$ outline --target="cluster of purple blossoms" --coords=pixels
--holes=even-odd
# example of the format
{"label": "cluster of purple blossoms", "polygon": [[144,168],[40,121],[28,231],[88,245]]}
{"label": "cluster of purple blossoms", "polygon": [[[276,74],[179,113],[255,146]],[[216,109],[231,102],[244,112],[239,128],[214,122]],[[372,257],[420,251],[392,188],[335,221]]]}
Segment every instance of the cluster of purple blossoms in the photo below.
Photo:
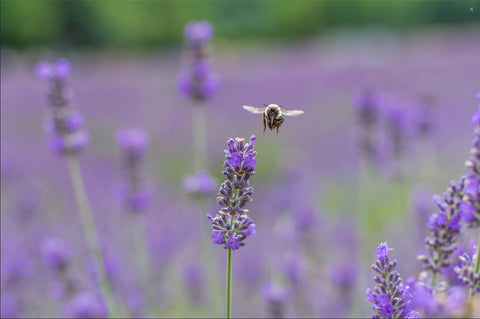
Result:
{"label": "cluster of purple blossoms", "polygon": [[52,118],[45,123],[45,129],[53,135],[50,140],[49,144],[52,150],[61,154],[68,155],[76,155],[88,145],[90,141],[89,133],[83,128],[84,120],[82,115],[72,108],[71,103],[71,94],[66,85],[66,79],[69,75],[71,70],[71,66],[69,61],[64,58],[53,63],[46,61],[39,62],[36,67],[36,73],[39,78],[43,80],[49,81],[48,104],[52,112]]}
{"label": "cluster of purple blossoms", "polygon": [[412,297],[409,286],[404,284],[402,279],[399,274],[395,269],[398,263],[396,260],[390,261],[389,254],[390,249],[387,243],[382,243],[377,247],[375,256],[378,260],[372,265],[372,269],[378,274],[374,278],[376,285],[373,290],[369,289],[366,290],[367,300],[373,303],[372,309],[376,312],[372,316],[372,318],[418,318],[418,313],[414,311],[411,302]]}
{"label": "cluster of purple blossoms", "polygon": [[365,157],[370,160],[374,158],[376,154],[375,136],[374,131],[379,119],[379,98],[375,91],[370,87],[366,87],[356,96],[354,98],[352,103],[357,113],[357,119],[361,128],[360,135],[360,148]]}
{"label": "cluster of purple blossoms", "polygon": [[182,182],[183,187],[186,192],[190,195],[197,198],[206,196],[210,195],[215,191],[216,185],[216,181],[211,175],[204,171],[201,171],[193,175],[189,175],[184,178]]}
{"label": "cluster of purple blossoms", "polygon": [[[474,269],[474,260],[466,253],[459,257],[461,264],[455,267],[455,272],[457,273],[458,277],[466,286],[470,288],[472,293],[476,293],[480,292],[480,273]],[[478,256],[474,255],[474,258],[478,258]]]}
{"label": "cluster of purple blossoms", "polygon": [[229,148],[224,152],[226,153],[223,174],[228,178],[220,187],[217,201],[222,207],[214,218],[208,213],[207,217],[211,222],[213,226],[213,233],[211,236],[214,244],[222,245],[226,249],[230,249],[235,250],[245,245],[244,241],[248,236],[256,234],[255,225],[252,220],[248,215],[249,210],[245,208],[246,204],[252,200],[253,188],[249,186],[249,178],[255,174],[256,154],[254,150],[254,142],[257,138],[253,135],[250,139],[250,142],[245,144],[243,138],[230,139],[227,144]]}
{"label": "cluster of purple blossoms", "polygon": [[219,86],[219,78],[212,72],[212,68],[209,56],[209,49],[208,44],[213,35],[213,29],[212,25],[205,21],[188,23],[185,27],[184,33],[187,43],[187,52],[189,61],[187,70],[179,76],[177,84],[180,92],[187,97],[197,101],[203,101],[213,96],[216,92]]}
{"label": "cluster of purple blossoms", "polygon": [[148,148],[149,140],[147,133],[144,130],[136,128],[137,129],[125,129],[118,132],[116,137],[117,143],[122,151],[122,164],[125,175],[125,184],[121,192],[121,196],[127,208],[132,212],[142,212],[148,205],[151,198],[151,192],[149,188],[144,185],[143,170],[144,157]]}
{"label": "cluster of purple blossoms", "polygon": [[427,250],[427,254],[419,256],[418,259],[423,262],[426,269],[430,269],[434,274],[438,272],[443,268],[447,267],[452,263],[451,257],[457,246],[457,238],[460,232],[460,217],[459,206],[462,201],[462,197],[465,181],[463,178],[458,184],[452,182],[450,186],[444,194],[442,199],[438,196],[434,196],[434,201],[438,207],[438,212],[429,216],[427,225],[429,229],[429,233],[425,240]]}
{"label": "cluster of purple blossoms", "polygon": [[470,150],[470,158],[466,161],[465,165],[470,171],[466,177],[464,192],[463,201],[460,205],[460,209],[462,220],[468,227],[473,228],[480,227],[480,105],[470,121],[475,125],[474,132],[474,136],[471,149]]}
{"label": "cluster of purple blossoms", "polygon": [[417,282],[412,278],[407,280],[407,282],[411,289],[413,298],[412,303],[414,307],[419,313],[422,318],[443,317],[460,317],[458,316],[466,304],[468,297],[467,293],[463,287],[459,286],[455,286],[449,289],[437,290],[434,295],[432,291],[425,283]]}

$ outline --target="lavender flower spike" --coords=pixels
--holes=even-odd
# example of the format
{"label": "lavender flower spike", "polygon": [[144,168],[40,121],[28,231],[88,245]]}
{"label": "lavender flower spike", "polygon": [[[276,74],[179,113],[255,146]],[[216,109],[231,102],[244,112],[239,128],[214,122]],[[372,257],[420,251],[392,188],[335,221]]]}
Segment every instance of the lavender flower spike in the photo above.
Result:
{"label": "lavender flower spike", "polygon": [[455,271],[461,281],[471,289],[472,293],[476,293],[480,292],[480,273],[474,271],[474,259],[479,258],[475,254],[473,259],[466,253],[459,257],[459,258],[461,262],[461,266],[456,266]]}
{"label": "lavender flower spike", "polygon": [[412,298],[409,286],[404,284],[402,279],[399,274],[395,269],[398,263],[397,260],[390,261],[389,254],[390,249],[387,243],[381,243],[378,247],[374,256],[378,259],[371,267],[377,274],[374,278],[376,285],[373,290],[369,289],[366,290],[367,297],[366,301],[371,301],[373,304],[372,308],[375,312],[372,318],[418,318],[418,313],[412,310],[411,301]]}
{"label": "lavender flower spike", "polygon": [[43,80],[49,81],[48,100],[48,104],[52,112],[52,118],[45,123],[45,128],[53,135],[49,141],[49,145],[52,150],[63,155],[75,155],[80,152],[89,144],[90,140],[88,132],[82,128],[83,124],[83,116],[72,108],[70,98],[70,94],[66,84],[66,79],[70,73],[71,67],[70,62],[64,58],[53,63],[46,61],[42,61],[38,63],[35,71],[38,77]]}
{"label": "lavender flower spike", "polygon": [[123,185],[121,196],[126,206],[130,212],[136,213],[145,210],[151,199],[151,193],[144,183],[143,170],[143,166],[145,154],[148,148],[149,139],[147,133],[143,130],[139,128],[133,129],[125,129],[118,132],[116,138],[119,147],[122,151],[123,156],[122,161],[123,170],[125,174],[125,185]]}
{"label": "lavender flower spike", "polygon": [[253,134],[249,143],[245,144],[243,138],[230,139],[227,144],[229,148],[224,152],[226,153],[223,174],[228,178],[220,187],[217,201],[222,207],[215,217],[207,213],[207,218],[211,221],[213,229],[212,239],[214,244],[223,245],[224,248],[235,250],[245,245],[244,241],[247,237],[256,233],[253,221],[248,215],[249,210],[245,208],[246,204],[252,200],[253,188],[249,186],[249,178],[255,174],[254,170],[256,161],[255,159],[254,142],[256,138]]}
{"label": "lavender flower spike", "polygon": [[461,203],[465,180],[463,179],[457,184],[452,181],[451,185],[444,194],[442,199],[438,196],[434,196],[434,202],[437,204],[439,211],[429,217],[428,221],[429,235],[425,238],[425,242],[428,253],[417,258],[423,262],[426,269],[431,269],[434,275],[442,269],[449,266],[451,262],[451,256],[457,246],[457,238],[460,231],[460,218],[459,207]]}
{"label": "lavender flower spike", "polygon": [[208,44],[213,34],[213,27],[207,21],[193,22],[186,24],[184,32],[187,41],[187,45],[189,60],[189,65],[185,72],[180,75],[177,82],[179,91],[185,96],[192,99],[197,102],[207,100],[215,94],[219,85],[219,78],[213,73],[209,57]]}
{"label": "lavender flower spike", "polygon": [[460,205],[460,209],[462,221],[466,223],[468,227],[473,228],[480,227],[480,106],[471,119],[471,123],[475,124],[474,133],[474,137],[472,142],[472,146],[470,150],[470,158],[465,162],[465,166],[471,171],[467,175],[465,183],[465,187],[463,201]]}

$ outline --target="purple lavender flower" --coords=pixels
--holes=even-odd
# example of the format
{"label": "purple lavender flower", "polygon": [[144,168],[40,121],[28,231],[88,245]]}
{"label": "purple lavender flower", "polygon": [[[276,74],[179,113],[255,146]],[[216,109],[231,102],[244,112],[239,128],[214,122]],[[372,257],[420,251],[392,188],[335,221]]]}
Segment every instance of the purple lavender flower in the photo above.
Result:
{"label": "purple lavender flower", "polygon": [[213,96],[216,92],[220,82],[218,77],[212,72],[211,64],[208,55],[208,44],[213,34],[213,27],[206,21],[195,23],[188,23],[185,27],[185,37],[187,41],[187,45],[190,61],[189,66],[185,72],[180,75],[177,81],[178,88],[181,94],[196,101],[203,101]]}
{"label": "purple lavender flower", "polygon": [[205,21],[201,21],[199,22],[191,22],[186,25],[184,31],[185,38],[189,40],[190,41],[200,41],[198,42],[210,41],[213,35],[214,30],[212,26],[209,22]]}
{"label": "purple lavender flower", "polygon": [[470,121],[475,124],[474,133],[474,137],[472,142],[472,146],[470,150],[470,158],[465,162],[465,166],[470,170],[466,177],[464,192],[463,203],[461,203],[460,208],[462,221],[466,223],[469,228],[476,228],[480,227],[480,106]]}
{"label": "purple lavender flower", "polygon": [[193,175],[190,175],[185,177],[182,182],[184,190],[189,194],[195,197],[207,196],[211,194],[215,191],[216,183],[214,178],[205,171],[201,171]]}
{"label": "purple lavender flower", "polygon": [[388,130],[392,144],[393,148],[393,154],[395,158],[400,158],[404,155],[405,151],[405,132],[407,127],[408,119],[409,114],[407,112],[405,108],[401,107],[398,101],[389,101],[389,103],[386,103],[386,117]]}
{"label": "purple lavender flower", "polygon": [[73,298],[66,307],[66,313],[67,317],[76,318],[100,318],[106,316],[106,312],[104,307],[98,299],[91,294],[87,292],[82,292],[73,297]]}
{"label": "purple lavender flower", "polygon": [[143,170],[144,157],[148,147],[149,138],[147,134],[144,130],[137,128],[133,129],[125,129],[118,132],[116,138],[118,146],[122,149],[122,161],[123,171],[125,175],[125,183],[122,188],[121,196],[124,203],[128,210],[135,213],[144,211],[148,206],[151,200],[151,189],[144,183]]}
{"label": "purple lavender flower", "polygon": [[77,155],[89,144],[90,140],[88,132],[82,128],[83,124],[83,117],[76,111],[72,107],[70,101],[70,94],[66,86],[66,79],[70,73],[71,69],[70,62],[64,58],[53,63],[46,61],[42,61],[37,64],[35,72],[40,79],[49,81],[48,104],[52,112],[52,118],[45,124],[45,128],[53,135],[49,141],[49,145],[52,151],[65,155]]}
{"label": "purple lavender flower", "polygon": [[9,294],[5,293],[2,293],[2,295],[0,299],[0,317],[3,318],[15,318],[19,317],[20,313],[20,305],[18,301],[14,297]]}
{"label": "purple lavender flower", "polygon": [[377,125],[379,113],[379,98],[375,91],[370,87],[365,87],[356,97],[355,95],[352,102],[357,114],[357,119],[361,128],[360,135],[360,148],[363,154],[367,159],[372,160],[375,158],[376,154],[375,137],[374,130],[376,125]]}
{"label": "purple lavender flower", "polygon": [[41,246],[41,250],[45,261],[47,265],[55,270],[60,272],[64,270],[68,265],[71,259],[71,249],[61,240],[57,238],[48,238],[42,242]]}
{"label": "purple lavender flower", "polygon": [[190,299],[193,303],[197,304],[201,302],[204,296],[204,290],[205,284],[204,271],[202,265],[195,263],[188,264],[184,270],[184,285],[189,289],[187,289],[189,293]]}
{"label": "purple lavender flower", "polygon": [[410,286],[404,284],[402,279],[399,274],[395,269],[397,265],[397,260],[390,261],[388,243],[382,243],[377,248],[375,256],[379,259],[371,267],[377,274],[374,278],[376,285],[373,290],[369,289],[366,290],[367,300],[373,303],[372,308],[375,312],[372,318],[415,318],[419,316],[413,309],[411,303],[412,295],[411,297]]}
{"label": "purple lavender flower", "polygon": [[452,182],[451,185],[444,194],[442,198],[435,196],[433,201],[437,204],[439,211],[429,217],[428,222],[429,234],[425,240],[427,250],[427,254],[419,256],[418,259],[423,262],[426,269],[430,269],[435,274],[443,268],[448,267],[452,261],[450,257],[457,247],[457,238],[460,231],[460,212],[459,208],[462,198],[465,181],[463,178],[458,184]]}
{"label": "purple lavender flower", "polygon": [[462,265],[455,267],[455,271],[462,282],[469,287],[472,293],[476,293],[480,292],[480,273],[475,272],[474,265],[474,260],[466,253],[459,257]]}
{"label": "purple lavender flower", "polygon": [[271,318],[285,318],[285,308],[290,296],[289,292],[285,288],[274,282],[268,282],[262,286],[262,295],[266,302],[267,306],[268,312]]}
{"label": "purple lavender flower", "polygon": [[223,245],[226,249],[230,248],[235,250],[245,245],[244,241],[247,237],[256,233],[255,226],[252,219],[248,215],[248,209],[245,208],[246,204],[252,200],[253,188],[249,186],[249,178],[255,174],[254,167],[256,162],[255,158],[254,143],[256,136],[251,136],[250,143],[244,144],[243,138],[230,139],[227,144],[228,148],[225,152],[226,153],[223,174],[228,178],[220,187],[217,201],[222,207],[214,218],[209,213],[207,217],[211,222],[213,226],[213,232],[211,236],[213,243]]}

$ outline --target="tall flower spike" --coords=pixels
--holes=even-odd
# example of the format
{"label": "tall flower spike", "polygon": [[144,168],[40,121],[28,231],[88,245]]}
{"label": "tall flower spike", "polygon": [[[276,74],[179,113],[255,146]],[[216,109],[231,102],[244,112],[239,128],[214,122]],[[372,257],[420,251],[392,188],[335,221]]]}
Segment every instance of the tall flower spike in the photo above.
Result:
{"label": "tall flower spike", "polygon": [[477,111],[470,120],[475,125],[474,130],[474,136],[471,149],[470,150],[470,158],[465,162],[465,166],[470,170],[466,177],[463,201],[460,205],[460,208],[462,221],[466,223],[469,228],[480,227],[480,105]]}
{"label": "tall flower spike", "polygon": [[[456,266],[455,271],[462,282],[463,283],[470,288],[473,293],[477,293],[480,292],[480,273],[474,271],[474,260],[466,253],[462,254],[459,258],[461,262],[461,266]],[[474,255],[474,259],[478,258],[478,256]]]}
{"label": "tall flower spike", "polygon": [[435,274],[445,267],[449,266],[452,261],[450,257],[457,247],[457,238],[460,231],[460,217],[459,208],[462,198],[465,181],[463,178],[458,184],[452,182],[451,185],[444,194],[442,200],[438,195],[433,198],[438,207],[438,212],[429,216],[428,222],[429,234],[425,239],[427,254],[419,256],[418,259],[424,263],[424,268],[432,270]]}
{"label": "tall flower spike", "polygon": [[122,164],[125,175],[125,184],[121,195],[126,205],[131,212],[141,212],[148,206],[151,195],[150,191],[144,183],[143,176],[143,165],[145,154],[148,148],[149,139],[147,133],[143,130],[138,128],[136,129],[125,129],[118,132],[116,138],[118,145],[123,152]]}
{"label": "tall flower spike", "polygon": [[379,98],[375,91],[371,87],[366,87],[359,95],[354,97],[353,104],[357,114],[357,119],[361,128],[360,135],[360,147],[362,152],[367,159],[372,160],[376,154],[376,147],[374,137],[374,128],[378,121],[379,105]]}
{"label": "tall flower spike", "polygon": [[197,101],[202,101],[212,97],[216,92],[219,85],[219,79],[212,71],[211,63],[209,59],[209,52],[208,43],[212,37],[213,33],[213,27],[207,21],[187,23],[184,32],[187,43],[187,47],[189,61],[187,70],[179,76],[177,84],[180,92],[187,97]]}
{"label": "tall flower spike", "polygon": [[413,310],[411,304],[411,297],[410,287],[404,284],[402,279],[399,274],[395,269],[398,263],[397,260],[390,261],[389,254],[390,249],[387,243],[381,243],[377,248],[375,256],[378,260],[372,265],[372,269],[378,274],[374,278],[376,285],[372,291],[369,287],[366,291],[367,299],[365,300],[373,303],[372,309],[376,312],[372,316],[372,318],[418,318],[418,313]]}
{"label": "tall flower spike", "polygon": [[88,145],[90,140],[88,132],[83,127],[84,120],[82,115],[75,110],[71,105],[71,94],[66,85],[66,79],[70,73],[71,67],[70,62],[64,58],[53,63],[46,61],[42,61],[38,63],[35,71],[38,77],[49,82],[48,96],[48,104],[52,112],[52,118],[45,123],[45,129],[52,134],[49,144],[50,148],[54,151],[64,155],[76,155]]}
{"label": "tall flower spike", "polygon": [[221,245],[225,248],[231,248],[235,250],[245,245],[244,241],[247,237],[256,233],[253,221],[248,215],[249,211],[245,208],[246,204],[252,200],[253,189],[249,184],[249,178],[255,174],[256,152],[254,150],[254,142],[256,138],[253,134],[249,143],[245,144],[243,138],[230,139],[227,144],[228,148],[225,151],[224,174],[227,179],[219,188],[219,197],[217,197],[217,201],[222,207],[214,218],[208,213],[207,218],[212,222],[213,232],[211,236],[213,243]]}

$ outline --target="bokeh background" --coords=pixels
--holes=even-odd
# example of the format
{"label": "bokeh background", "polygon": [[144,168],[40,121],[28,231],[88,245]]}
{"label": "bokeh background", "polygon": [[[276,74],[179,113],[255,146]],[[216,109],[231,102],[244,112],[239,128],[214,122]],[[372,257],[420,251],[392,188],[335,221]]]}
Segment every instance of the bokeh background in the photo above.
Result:
{"label": "bokeh background", "polygon": [[[203,212],[181,186],[185,176],[192,173],[192,111],[196,106],[177,89],[177,77],[186,66],[183,28],[188,22],[208,20],[216,30],[210,46],[214,69],[221,81],[218,91],[206,104],[208,124],[208,170],[219,186],[227,138],[257,136],[257,173],[251,180],[255,193],[249,208],[257,227],[257,235],[248,239],[246,247],[234,252],[233,315],[243,317],[268,317],[279,302],[285,316],[312,317],[370,316],[370,305],[365,302],[365,288],[373,286],[371,267],[375,246],[388,240],[404,277],[417,276],[422,267],[415,257],[422,252],[428,214],[435,211],[430,197],[443,192],[450,181],[462,176],[473,132],[469,120],[479,103],[475,96],[480,89],[480,1],[12,1],[1,1],[1,317],[81,316],[102,314],[102,302],[91,269],[65,160],[47,148],[48,135],[41,126],[49,114],[46,107],[46,83],[34,76],[37,61],[69,58],[73,69],[67,83],[74,93],[73,104],[84,116],[92,142],[79,158],[106,258],[106,266],[117,297],[127,316],[179,317],[222,316],[226,250],[209,242],[210,226],[204,215],[218,210],[215,193],[206,198]],[[120,128],[142,127],[150,136],[145,178],[153,187],[154,197],[147,211],[140,215],[126,214],[114,191],[123,175],[119,163],[121,155],[114,138]],[[354,98],[367,84],[385,99],[386,119],[377,132],[381,157],[371,163],[362,162]],[[273,103],[305,110],[305,115],[287,119],[277,138],[274,132],[262,133],[261,117],[243,111],[242,104],[259,105]],[[60,276],[46,265],[40,244],[51,237],[60,239],[71,251],[68,271]],[[392,155],[388,106],[400,107],[404,150],[400,159]],[[423,104],[429,104],[428,135],[419,134],[415,124]],[[132,228],[143,227],[140,240],[132,239]],[[274,294],[264,291],[269,282],[279,286]],[[75,287],[73,296],[65,296],[66,282]]]}

